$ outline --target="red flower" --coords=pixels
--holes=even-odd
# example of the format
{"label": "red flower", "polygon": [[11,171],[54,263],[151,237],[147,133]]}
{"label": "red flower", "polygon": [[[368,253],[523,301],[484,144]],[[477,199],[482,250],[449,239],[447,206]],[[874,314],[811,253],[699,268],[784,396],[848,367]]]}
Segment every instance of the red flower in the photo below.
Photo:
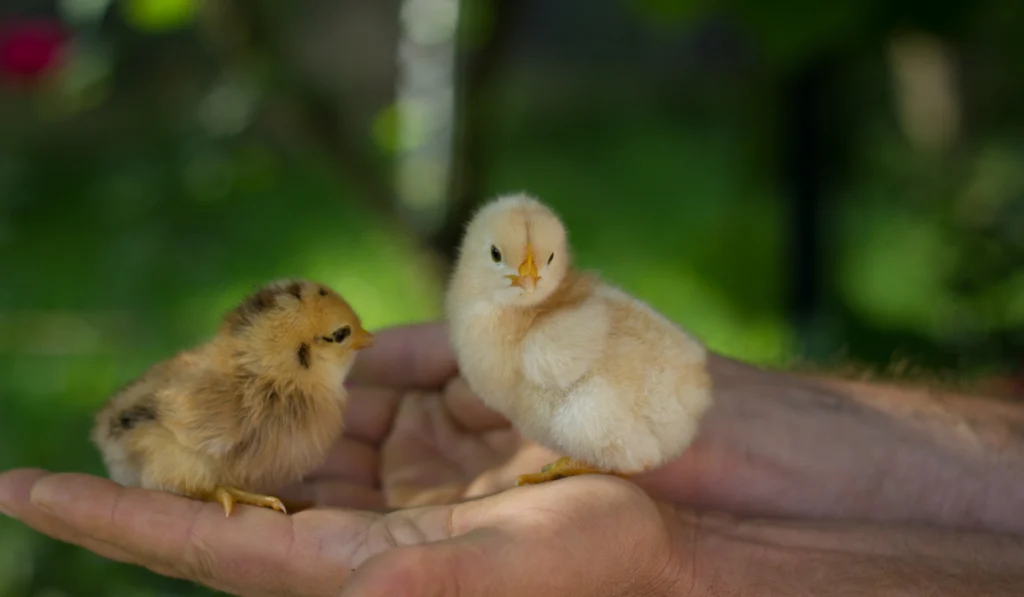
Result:
{"label": "red flower", "polygon": [[65,45],[68,38],[67,32],[59,21],[48,19],[23,19],[0,24],[0,73],[9,77],[24,80],[36,80],[57,66],[63,57]]}

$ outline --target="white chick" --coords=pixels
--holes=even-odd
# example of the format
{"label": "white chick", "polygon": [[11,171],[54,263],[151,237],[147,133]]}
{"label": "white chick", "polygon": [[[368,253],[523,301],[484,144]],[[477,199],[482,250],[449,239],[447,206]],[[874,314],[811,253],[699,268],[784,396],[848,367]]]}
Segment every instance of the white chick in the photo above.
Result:
{"label": "white chick", "polygon": [[519,194],[496,198],[478,211],[467,227],[445,299],[451,339],[461,372],[471,388],[488,406],[506,416],[525,437],[565,456],[536,474],[519,476],[518,484],[539,483],[573,475],[607,472],[624,477],[655,468],[680,455],[694,441],[700,422],[711,403],[711,382],[706,369],[707,351],[702,344],[646,304],[601,280],[598,275],[574,270],[565,226],[552,209],[531,196]]}

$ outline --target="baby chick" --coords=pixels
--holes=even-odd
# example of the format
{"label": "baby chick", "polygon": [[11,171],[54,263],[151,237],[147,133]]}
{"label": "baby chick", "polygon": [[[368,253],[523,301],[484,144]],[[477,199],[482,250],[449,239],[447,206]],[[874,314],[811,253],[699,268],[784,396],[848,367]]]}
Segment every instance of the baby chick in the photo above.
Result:
{"label": "baby chick", "polygon": [[156,365],[112,397],[96,416],[91,439],[101,452],[110,477],[122,485],[156,489],[206,501],[220,502],[229,517],[236,502],[287,512],[280,498],[263,494],[297,480],[321,464],[342,429],[347,396],[342,385],[358,350],[372,345],[373,335],[363,329],[359,318],[343,297],[324,285],[304,280],[283,280],[263,286],[224,316],[219,333],[206,343]]}
{"label": "baby chick", "polygon": [[552,209],[526,194],[498,197],[478,211],[467,227],[446,296],[446,310],[451,339],[463,377],[488,406],[506,416],[526,438],[565,455],[536,474],[519,476],[518,484],[540,483],[572,475],[602,473],[626,477],[661,465],[682,453],[694,440],[700,421],[711,403],[710,381],[706,368],[707,351],[702,344],[641,301],[602,281],[597,275],[574,270],[565,226]]}

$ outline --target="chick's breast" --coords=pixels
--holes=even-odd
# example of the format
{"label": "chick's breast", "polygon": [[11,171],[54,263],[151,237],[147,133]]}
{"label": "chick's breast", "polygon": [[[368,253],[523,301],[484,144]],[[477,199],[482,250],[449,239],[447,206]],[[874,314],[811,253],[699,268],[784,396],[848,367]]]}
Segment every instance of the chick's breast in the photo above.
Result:
{"label": "chick's breast", "polygon": [[523,413],[517,418],[524,435],[598,467],[625,473],[633,473],[659,465],[681,453],[694,440],[700,419],[710,403],[710,389],[705,367],[706,351],[698,342],[643,303],[614,288],[602,285],[595,290],[593,298],[580,306],[551,314],[551,320],[531,332],[524,343],[525,394],[532,403],[532,415]]}

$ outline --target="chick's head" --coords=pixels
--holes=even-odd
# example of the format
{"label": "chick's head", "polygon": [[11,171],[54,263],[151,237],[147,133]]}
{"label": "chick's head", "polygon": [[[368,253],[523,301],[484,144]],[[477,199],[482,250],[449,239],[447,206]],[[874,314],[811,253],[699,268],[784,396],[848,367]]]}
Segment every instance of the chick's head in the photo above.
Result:
{"label": "chick's head", "polygon": [[351,367],[357,352],[373,344],[374,336],[363,328],[359,317],[344,298],[326,285],[306,280],[280,280],[263,286],[225,316],[221,335],[230,338],[234,359],[254,373],[290,380],[320,380],[332,384],[342,381]]}
{"label": "chick's head", "polygon": [[533,197],[523,194],[502,196],[485,205],[470,221],[463,240],[454,274],[455,282],[479,299],[506,305],[529,306],[541,303],[557,289],[565,277],[571,263],[565,227],[553,210]]}

